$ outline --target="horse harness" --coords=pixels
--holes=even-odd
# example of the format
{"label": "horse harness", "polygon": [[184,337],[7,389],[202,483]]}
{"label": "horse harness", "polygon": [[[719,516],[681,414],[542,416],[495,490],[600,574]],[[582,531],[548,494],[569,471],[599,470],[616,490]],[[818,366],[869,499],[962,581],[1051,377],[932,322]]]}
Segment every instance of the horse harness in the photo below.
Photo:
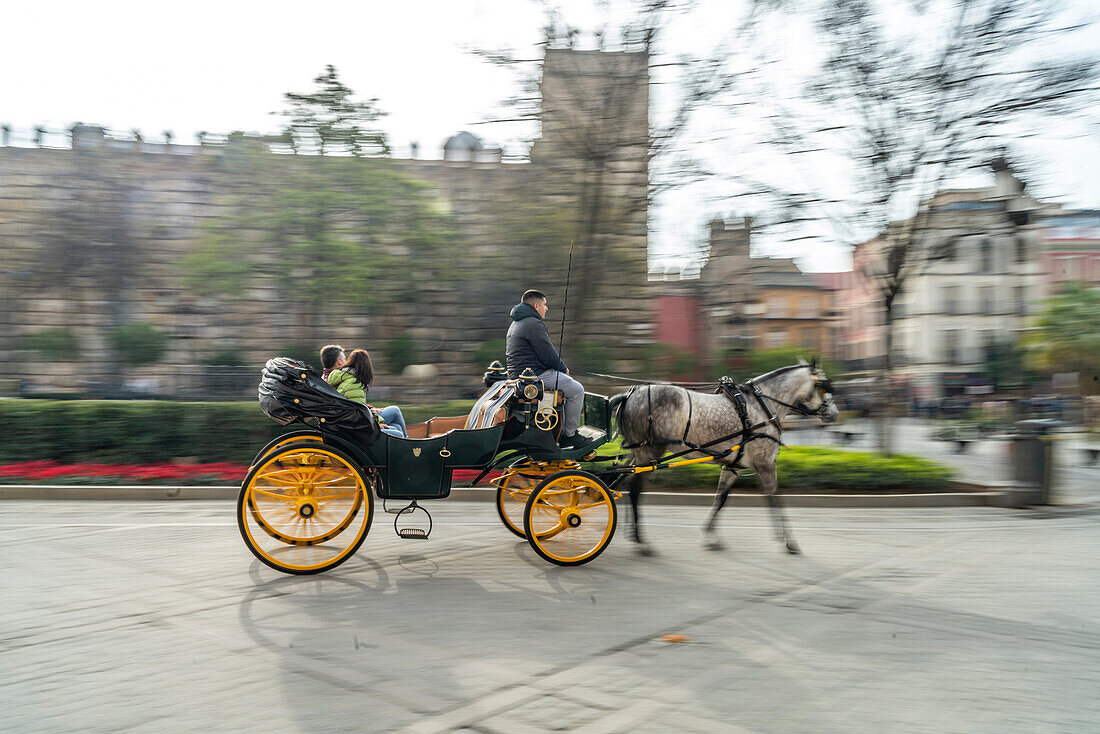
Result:
{"label": "horse harness", "polygon": [[[737,412],[741,427],[739,431],[698,446],[686,439],[691,427],[692,410],[691,390],[687,390],[689,412],[683,435],[679,443],[690,448],[664,458],[665,461],[694,451],[706,454],[718,459],[727,457],[733,450],[714,451],[708,447],[734,439],[738,440],[737,451],[732,466],[737,467],[749,442],[759,439],[769,439],[781,446],[786,445],[777,437],[757,430],[772,423],[781,436],[783,428],[767,401],[772,401],[803,415],[813,415],[819,412],[810,410],[803,405],[794,405],[764,394],[756,383],[756,377],[738,385],[731,377],[723,376],[719,380],[716,392],[725,395],[733,404]],[[652,385],[645,386],[647,397],[647,437],[645,441],[621,446],[626,450],[645,446],[666,445],[677,442],[656,440],[653,434],[653,417],[651,391]],[[755,398],[767,417],[762,421],[750,426],[748,417],[747,394]],[[832,392],[827,380],[816,381],[819,390]],[[630,387],[624,405],[639,386]]]}

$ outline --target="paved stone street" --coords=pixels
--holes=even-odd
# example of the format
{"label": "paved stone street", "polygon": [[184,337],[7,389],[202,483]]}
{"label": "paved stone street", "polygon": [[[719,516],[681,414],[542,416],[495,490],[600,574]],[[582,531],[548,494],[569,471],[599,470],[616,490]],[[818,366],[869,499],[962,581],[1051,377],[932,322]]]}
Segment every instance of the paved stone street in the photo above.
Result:
{"label": "paved stone street", "polygon": [[[649,506],[648,525],[658,556],[636,557],[622,530],[606,553],[588,566],[561,569],[543,562],[521,541],[504,532],[489,503],[435,502],[436,528],[428,543],[398,540],[382,513],[358,556],[327,576],[284,577],[253,560],[238,536],[229,502],[7,502],[0,503],[0,704],[4,731],[150,731],[669,732],[1080,732],[1100,730],[1100,516],[1086,511],[1033,512],[982,508],[902,510],[792,510],[792,518],[805,556],[781,554],[763,510],[733,508],[721,529],[730,549],[705,554],[696,543],[704,509]],[[664,634],[687,635],[687,643],[661,642]]]}

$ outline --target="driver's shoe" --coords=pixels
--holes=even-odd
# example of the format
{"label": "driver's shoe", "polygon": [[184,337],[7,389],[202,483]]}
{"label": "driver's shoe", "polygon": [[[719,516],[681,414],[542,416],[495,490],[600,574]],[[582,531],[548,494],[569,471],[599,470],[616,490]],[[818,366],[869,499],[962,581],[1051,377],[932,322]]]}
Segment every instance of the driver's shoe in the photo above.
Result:
{"label": "driver's shoe", "polygon": [[567,436],[562,436],[558,442],[559,447],[565,449],[572,449],[581,447],[590,442],[578,433]]}

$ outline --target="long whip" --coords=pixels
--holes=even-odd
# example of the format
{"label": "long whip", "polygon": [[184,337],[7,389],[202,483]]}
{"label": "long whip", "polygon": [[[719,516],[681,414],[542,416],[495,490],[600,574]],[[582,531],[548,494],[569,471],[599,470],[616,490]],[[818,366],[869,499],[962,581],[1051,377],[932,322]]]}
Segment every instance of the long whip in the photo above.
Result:
{"label": "long whip", "polygon": [[[568,257],[567,272],[567,277],[564,294],[558,352],[560,362],[562,359],[565,325],[567,310],[568,297],[571,274],[571,266],[574,243],[571,239]],[[555,380],[554,391],[556,392],[558,388],[558,383],[561,372],[555,369]]]}

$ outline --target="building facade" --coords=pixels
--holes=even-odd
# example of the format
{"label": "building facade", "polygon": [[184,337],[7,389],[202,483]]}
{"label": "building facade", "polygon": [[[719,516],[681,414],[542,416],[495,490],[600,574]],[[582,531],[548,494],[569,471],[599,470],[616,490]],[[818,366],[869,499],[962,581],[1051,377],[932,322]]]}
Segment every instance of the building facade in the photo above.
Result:
{"label": "building facade", "polygon": [[709,224],[709,258],[699,273],[650,273],[650,292],[657,307],[652,340],[658,344],[675,347],[691,355],[696,365],[693,379],[719,373],[743,375],[749,352],[786,347],[804,348],[807,359],[815,354],[832,355],[836,322],[832,281],[801,272],[792,259],[751,256],[751,218],[713,219]]}
{"label": "building facade", "polygon": [[831,353],[833,340],[831,314],[833,307],[833,293],[821,280],[801,271],[791,259],[771,258],[752,258],[749,278],[753,287],[753,303],[755,312],[753,345],[755,349],[772,349],[784,347],[799,347],[815,354],[825,355]]}
{"label": "building facade", "polygon": [[[915,243],[930,257],[914,263],[893,305],[893,379],[909,388],[909,395],[917,401],[969,390],[987,389],[986,360],[991,348],[1017,343],[1041,294],[1040,231],[1042,218],[1058,210],[1026,196],[1023,183],[1004,167],[995,168],[995,185],[984,189],[942,191],[926,204]],[[842,352],[850,369],[873,369],[882,365],[886,347],[883,296],[872,273],[881,269],[885,248],[880,238],[856,246],[853,252],[853,274],[840,298],[844,320]]]}
{"label": "building facade", "polygon": [[1039,293],[1043,298],[1055,294],[1061,287],[1070,282],[1076,282],[1095,287],[1100,285],[1100,210],[1054,212],[1039,221],[1037,257],[1039,261],[1040,277]]}

